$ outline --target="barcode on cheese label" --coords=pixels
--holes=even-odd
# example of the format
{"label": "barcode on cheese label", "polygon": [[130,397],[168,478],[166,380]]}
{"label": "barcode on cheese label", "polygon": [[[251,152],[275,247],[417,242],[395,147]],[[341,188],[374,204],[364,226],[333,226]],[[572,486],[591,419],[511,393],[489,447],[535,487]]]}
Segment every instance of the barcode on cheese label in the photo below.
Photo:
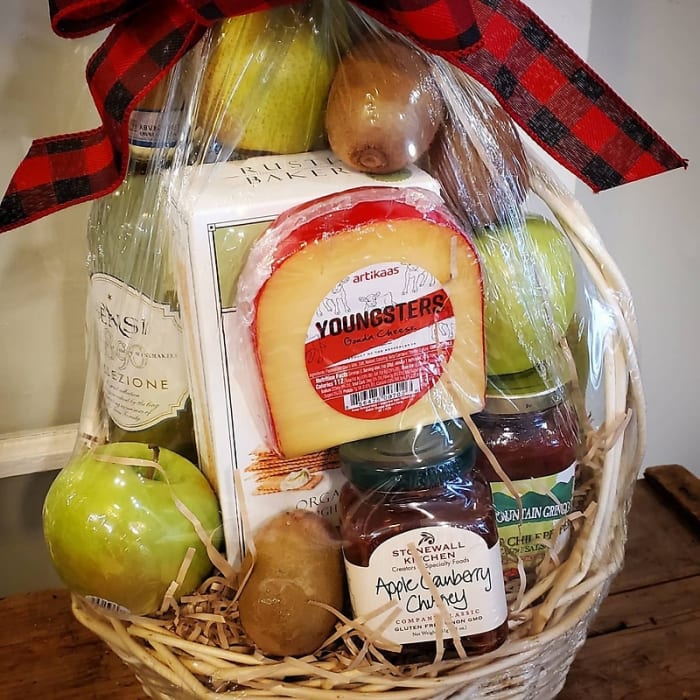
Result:
{"label": "barcode on cheese label", "polygon": [[421,390],[421,384],[419,379],[412,379],[414,380],[396,382],[373,388],[362,391],[352,393],[344,396],[344,405],[347,410],[352,410],[353,408],[366,406],[389,399],[414,395]]}

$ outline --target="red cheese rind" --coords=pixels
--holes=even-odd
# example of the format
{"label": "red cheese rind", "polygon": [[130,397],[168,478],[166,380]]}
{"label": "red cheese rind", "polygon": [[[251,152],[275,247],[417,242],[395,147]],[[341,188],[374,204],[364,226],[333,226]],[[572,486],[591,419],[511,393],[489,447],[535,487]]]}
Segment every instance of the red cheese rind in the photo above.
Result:
{"label": "red cheese rind", "polygon": [[[483,288],[478,261],[472,245],[436,196],[426,191],[385,188],[359,188],[323,198],[292,209],[281,216],[255,246],[263,246],[264,257],[269,263],[256,292],[249,313],[250,333],[255,359],[264,391],[265,407],[274,444],[270,446],[289,456],[295,456],[297,448],[290,448],[280,429],[270,397],[274,390],[260,343],[260,312],[265,303],[271,280],[299,253],[322,248],[330,241],[339,237],[356,242],[359,250],[357,260],[349,260],[347,268],[351,272],[362,265],[363,236],[372,235],[373,229],[382,228],[381,236],[385,238],[399,225],[412,222],[438,227],[432,231],[454,239],[453,247],[458,255],[474,267],[473,280],[478,288],[478,319],[471,319],[474,333],[478,333],[479,352],[478,363],[480,374],[484,375]],[[352,439],[391,431],[397,423],[385,420],[369,421],[353,417],[347,420],[364,423]],[[483,385],[467,388],[472,397],[471,410],[478,410],[483,402],[485,380]],[[333,438],[320,434],[318,442],[304,452],[333,446]],[[453,417],[464,412],[454,407],[449,411],[435,410],[435,419]],[[405,252],[399,248],[386,261],[400,260]],[[255,279],[255,275],[245,270],[240,279]],[[464,324],[465,320],[458,320],[458,328]],[[405,415],[409,421],[410,408]],[[303,320],[308,325],[310,317]],[[401,429],[413,426],[406,424]]]}

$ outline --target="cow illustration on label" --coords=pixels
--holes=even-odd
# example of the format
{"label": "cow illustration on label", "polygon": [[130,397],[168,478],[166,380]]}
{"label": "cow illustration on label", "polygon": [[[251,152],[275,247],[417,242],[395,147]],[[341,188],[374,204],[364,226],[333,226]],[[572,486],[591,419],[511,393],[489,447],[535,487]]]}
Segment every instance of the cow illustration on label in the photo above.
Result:
{"label": "cow illustration on label", "polygon": [[[338,316],[343,312],[348,313],[351,311],[347,299],[347,293],[345,286],[350,279],[347,277],[338,282],[323,300],[323,307],[333,315]],[[320,306],[317,313],[321,317],[324,314]]]}
{"label": "cow illustration on label", "polygon": [[405,295],[412,293],[417,293],[422,288],[434,286],[436,283],[435,277],[419,266],[412,264],[404,264],[404,285],[402,294]]}
{"label": "cow illustration on label", "polygon": [[366,311],[370,311],[375,308],[380,307],[385,307],[394,305],[394,300],[391,291],[387,292],[381,290],[373,292],[373,293],[358,297],[358,301],[365,303],[364,310]]}

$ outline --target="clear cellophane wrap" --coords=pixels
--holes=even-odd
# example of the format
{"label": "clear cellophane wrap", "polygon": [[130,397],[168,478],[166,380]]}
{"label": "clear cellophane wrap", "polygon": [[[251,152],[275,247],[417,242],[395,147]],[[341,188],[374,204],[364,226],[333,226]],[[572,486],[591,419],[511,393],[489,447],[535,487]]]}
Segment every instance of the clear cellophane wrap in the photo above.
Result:
{"label": "clear cellophane wrap", "polygon": [[[180,454],[199,467],[218,497],[221,526],[207,525],[189,510],[186,516],[212,566],[192,577],[182,557],[173,563],[177,573],[148,613],[80,584],[73,585],[75,614],[134,666],[146,688],[159,697],[289,697],[332,698],[553,697],[561,687],[576,649],[623,556],[626,507],[644,448],[644,407],[635,350],[636,328],[630,292],[585,212],[522,141],[514,124],[492,96],[465,74],[343,2],[317,0],[225,20],[215,26],[169,74],[157,100],[144,107],[148,145],[133,138],[130,173],[118,192],[94,203],[89,226],[91,276],[101,282],[88,307],[89,371],[77,459],[122,442],[145,444],[158,467],[156,448]],[[576,452],[572,507],[555,525],[550,543],[531,576],[521,571],[508,592],[506,642],[482,656],[465,653],[453,625],[425,658],[405,657],[371,620],[355,614],[345,589],[338,498],[347,480],[339,455],[343,445],[434,425],[465,431],[523,511],[515,486],[478,430],[487,395],[504,399],[521,378],[561,391]],[[120,383],[140,384],[161,355],[176,355],[186,380],[171,412],[145,425],[128,417],[151,400],[133,397]],[[164,315],[177,330],[157,349],[125,336],[157,325]],[[281,579],[283,592],[257,618],[245,608],[265,606],[266,577]],[[105,273],[138,292],[120,303],[103,284]],[[116,602],[116,614],[93,600]]]}

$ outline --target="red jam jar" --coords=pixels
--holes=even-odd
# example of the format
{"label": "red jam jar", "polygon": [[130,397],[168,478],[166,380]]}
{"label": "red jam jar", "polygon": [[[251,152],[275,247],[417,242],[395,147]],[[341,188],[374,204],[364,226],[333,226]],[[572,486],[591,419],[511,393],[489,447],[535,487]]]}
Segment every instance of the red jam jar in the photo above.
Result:
{"label": "red jam jar", "polygon": [[505,577],[509,591],[519,584],[518,559],[522,560],[528,585],[536,578],[536,570],[550,547],[560,554],[568,544],[568,528],[565,520],[572,507],[579,429],[575,413],[569,401],[566,387],[560,384],[546,386],[536,370],[519,374],[490,379],[484,411],[473,417],[482,437],[513,484],[521,499],[522,513],[516,499],[492,467],[484,453],[479,450],[476,461],[477,467],[491,483]]}
{"label": "red jam jar", "polygon": [[366,625],[375,632],[386,623],[380,636],[402,647],[402,654],[435,654],[438,633],[449,651],[454,649],[453,634],[435,614],[448,614],[467,654],[487,653],[503,643],[507,635],[507,609],[495,517],[489,484],[474,468],[476,450],[472,435],[462,421],[448,421],[427,427],[353,442],[340,446],[341,468],[348,480],[341,491],[339,504],[343,547],[351,601],[355,616],[370,616],[377,610],[394,602],[395,609],[370,618]]}

